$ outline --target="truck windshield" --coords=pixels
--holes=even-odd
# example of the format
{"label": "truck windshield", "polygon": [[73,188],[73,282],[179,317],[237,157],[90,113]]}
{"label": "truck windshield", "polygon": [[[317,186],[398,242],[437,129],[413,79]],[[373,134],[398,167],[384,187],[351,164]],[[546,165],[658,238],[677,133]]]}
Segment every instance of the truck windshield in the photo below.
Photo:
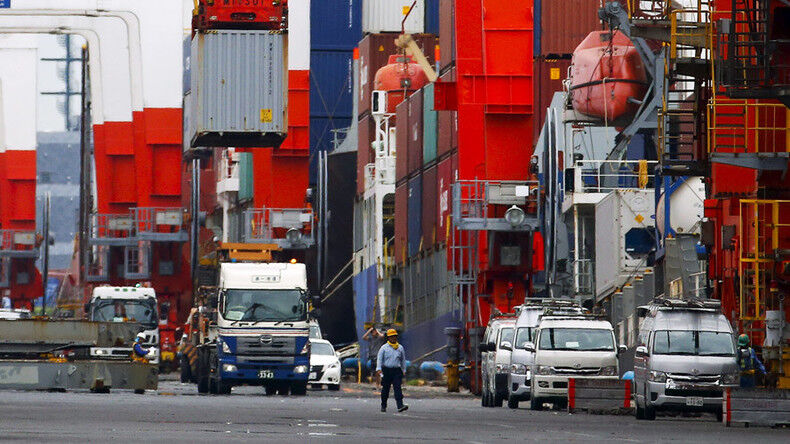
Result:
{"label": "truck windshield", "polygon": [[545,328],[540,331],[539,338],[539,348],[543,350],[561,350],[584,351],[614,351],[614,345],[613,335],[610,330],[602,329],[560,328]]}
{"label": "truck windshield", "polygon": [[734,349],[732,335],[727,332],[703,331],[674,331],[660,330],[655,332],[653,352],[657,354],[674,355],[724,356],[734,356]]}
{"label": "truck windshield", "polygon": [[517,329],[514,347],[519,348],[524,348],[525,344],[533,341],[532,334],[533,329],[530,327],[522,327]]}
{"label": "truck windshield", "polygon": [[91,312],[92,314],[91,321],[117,322],[138,322],[146,326],[155,326],[158,322],[155,303],[153,299],[100,299],[95,301]]}
{"label": "truck windshield", "polygon": [[508,342],[512,345],[514,333],[514,329],[512,328],[506,327],[508,328],[503,328],[501,329],[499,346],[500,345],[501,346],[504,342]]}
{"label": "truck windshield", "polygon": [[227,289],[224,295],[225,301],[222,315],[225,319],[235,321],[260,322],[264,321],[269,322],[302,321],[306,320],[306,310],[301,291],[297,289]]}

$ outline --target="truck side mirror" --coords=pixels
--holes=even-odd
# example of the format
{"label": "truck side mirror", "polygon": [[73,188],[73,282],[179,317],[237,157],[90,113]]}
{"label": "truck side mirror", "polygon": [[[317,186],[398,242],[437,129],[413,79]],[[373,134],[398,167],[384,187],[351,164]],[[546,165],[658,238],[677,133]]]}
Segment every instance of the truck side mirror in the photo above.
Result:
{"label": "truck side mirror", "polygon": [[638,346],[635,350],[635,356],[638,357],[643,357],[647,356],[648,353],[647,348],[646,346]]}
{"label": "truck side mirror", "polygon": [[511,351],[512,351],[512,345],[511,343],[507,341],[503,341],[500,345],[500,349]]}
{"label": "truck side mirror", "polygon": [[624,345],[620,345],[618,348],[618,355],[622,355],[623,354],[627,351],[627,347]]}
{"label": "truck side mirror", "polygon": [[527,351],[530,352],[535,352],[535,347],[534,343],[530,342],[525,342],[522,348]]}

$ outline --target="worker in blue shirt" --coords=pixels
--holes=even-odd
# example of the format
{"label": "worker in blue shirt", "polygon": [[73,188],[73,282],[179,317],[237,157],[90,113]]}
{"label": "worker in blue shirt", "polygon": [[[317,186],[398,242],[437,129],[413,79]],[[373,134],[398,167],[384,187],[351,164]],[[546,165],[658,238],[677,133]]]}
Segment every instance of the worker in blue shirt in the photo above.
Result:
{"label": "worker in blue shirt", "polygon": [[133,346],[133,352],[132,357],[134,361],[146,361],[154,356],[153,349],[151,348],[147,350],[143,348],[142,343],[145,339],[145,334],[141,332],[136,336],[135,342]]}
{"label": "worker in blue shirt", "polygon": [[750,341],[748,335],[744,334],[741,334],[738,339],[738,363],[741,371],[740,384],[741,388],[750,388],[755,387],[755,370],[759,370],[764,375],[767,373],[763,364],[756,355],[754,349],[750,347]]}
{"label": "worker in blue shirt", "polygon": [[381,411],[386,412],[387,403],[389,395],[390,386],[393,386],[398,412],[402,412],[408,410],[408,405],[403,403],[402,384],[403,376],[406,369],[406,361],[404,348],[398,342],[398,336],[397,331],[393,329],[389,329],[386,334],[387,342],[380,347],[377,356],[377,372],[382,378],[381,403]]}

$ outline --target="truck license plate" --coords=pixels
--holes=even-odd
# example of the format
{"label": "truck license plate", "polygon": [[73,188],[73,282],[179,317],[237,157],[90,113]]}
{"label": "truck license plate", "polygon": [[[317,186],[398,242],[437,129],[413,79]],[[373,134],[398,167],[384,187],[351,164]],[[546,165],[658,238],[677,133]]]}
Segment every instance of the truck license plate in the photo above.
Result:
{"label": "truck license plate", "polygon": [[273,379],[274,377],[274,371],[272,370],[260,370],[258,373],[259,378],[264,379]]}
{"label": "truck license plate", "polygon": [[701,397],[687,397],[686,400],[686,406],[702,407],[703,405],[703,398]]}

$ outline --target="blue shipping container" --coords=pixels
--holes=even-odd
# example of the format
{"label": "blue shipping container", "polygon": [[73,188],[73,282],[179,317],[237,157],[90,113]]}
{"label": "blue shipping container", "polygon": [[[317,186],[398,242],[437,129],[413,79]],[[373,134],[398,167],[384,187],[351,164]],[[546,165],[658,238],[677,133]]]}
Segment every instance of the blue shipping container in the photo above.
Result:
{"label": "blue shipping container", "polygon": [[350,50],[356,47],[358,43],[362,38],[361,18],[362,14],[362,0],[321,0],[311,2],[311,50]]}
{"label": "blue shipping container", "polygon": [[309,169],[310,177],[310,183],[315,185],[317,178],[317,173],[318,157],[316,153],[319,151],[331,151],[335,148],[333,142],[335,135],[334,130],[342,129],[350,127],[351,123],[351,117],[336,118],[320,117],[310,117],[310,165]]}
{"label": "blue shipping container", "polygon": [[533,8],[534,10],[533,18],[534,16],[533,31],[533,55],[536,57],[541,54],[541,39],[542,29],[541,25],[542,7],[542,0],[534,0]]}
{"label": "blue shipping container", "polygon": [[422,241],[422,176],[418,175],[409,180],[408,185],[408,256],[411,257],[417,254],[420,250],[420,245]]}
{"label": "blue shipping container", "polygon": [[440,0],[425,0],[425,19],[424,23],[425,29],[425,33],[434,35],[439,37],[439,6]]}
{"label": "blue shipping container", "polygon": [[336,117],[343,118],[352,116],[353,110],[353,51],[311,51],[310,88],[310,117]]}

